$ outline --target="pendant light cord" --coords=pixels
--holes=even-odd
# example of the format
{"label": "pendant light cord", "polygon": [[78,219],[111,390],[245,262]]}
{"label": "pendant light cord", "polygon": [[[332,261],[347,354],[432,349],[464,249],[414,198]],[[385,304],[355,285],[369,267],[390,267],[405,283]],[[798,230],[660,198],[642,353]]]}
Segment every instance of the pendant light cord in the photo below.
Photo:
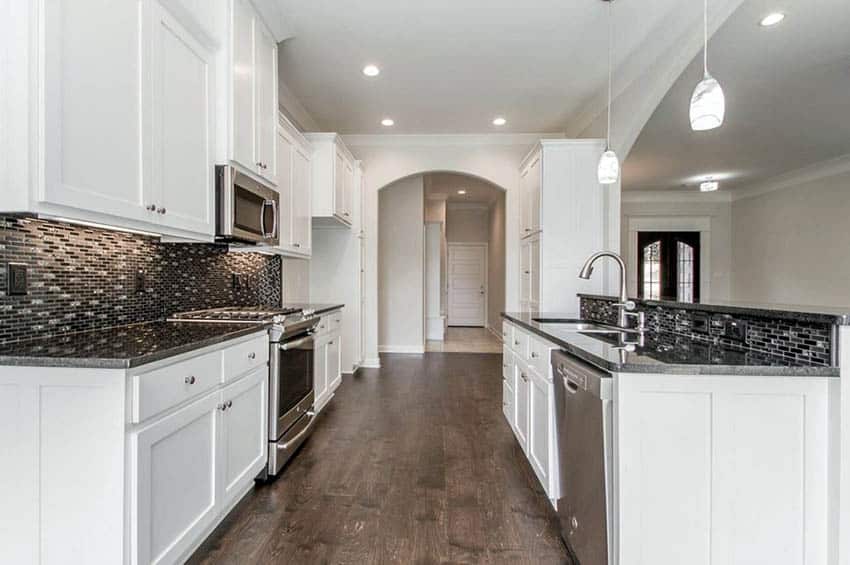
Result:
{"label": "pendant light cord", "polygon": [[707,63],[708,61],[708,0],[704,0],[704,75],[709,76]]}
{"label": "pendant light cord", "polygon": [[611,112],[612,90],[612,51],[613,33],[612,10],[612,6],[613,0],[608,0],[608,90],[607,95],[608,99],[607,112],[607,127],[606,150],[610,149],[611,131]]}

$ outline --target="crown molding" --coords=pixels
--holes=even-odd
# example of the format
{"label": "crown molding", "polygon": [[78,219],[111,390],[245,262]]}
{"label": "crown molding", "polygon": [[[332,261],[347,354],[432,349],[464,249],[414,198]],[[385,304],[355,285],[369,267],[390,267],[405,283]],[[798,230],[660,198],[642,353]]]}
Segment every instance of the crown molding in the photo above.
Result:
{"label": "crown molding", "polygon": [[349,146],[418,146],[498,146],[529,145],[537,143],[542,139],[563,137],[563,133],[518,133],[514,134],[354,134],[342,135],[344,143]]}
{"label": "crown molding", "polygon": [[732,191],[718,191],[706,193],[702,193],[697,189],[674,189],[672,190],[654,190],[650,191],[638,190],[623,190],[621,193],[621,203],[730,203],[733,199]]}
{"label": "crown molding", "polygon": [[785,189],[850,172],[850,153],[839,157],[821,162],[776,176],[760,183],[738,188],[733,191],[733,201],[756,197],[771,192]]}

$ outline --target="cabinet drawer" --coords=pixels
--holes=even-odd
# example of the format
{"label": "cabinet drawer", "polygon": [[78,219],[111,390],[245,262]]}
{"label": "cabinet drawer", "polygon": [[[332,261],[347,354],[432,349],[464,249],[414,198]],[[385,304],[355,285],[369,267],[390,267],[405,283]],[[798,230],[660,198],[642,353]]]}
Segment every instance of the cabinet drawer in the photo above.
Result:
{"label": "cabinet drawer", "polygon": [[512,347],[513,341],[513,326],[509,322],[503,321],[502,326],[502,341],[504,345],[508,347]]}
{"label": "cabinet drawer", "polygon": [[510,388],[514,388],[514,365],[513,354],[506,345],[503,349],[503,353],[502,370],[503,378]]}
{"label": "cabinet drawer", "polygon": [[132,419],[135,424],[212,389],[219,385],[221,378],[221,351],[211,353],[192,358],[145,373],[133,377],[133,396]]}
{"label": "cabinet drawer", "polygon": [[318,336],[326,335],[330,332],[331,320],[331,316],[325,315],[321,317],[319,322],[314,333]]}
{"label": "cabinet drawer", "polygon": [[513,329],[512,349],[516,355],[525,360],[528,356],[528,352],[529,338],[528,334],[518,328],[514,327]]}
{"label": "cabinet drawer", "polygon": [[341,331],[342,323],[342,314],[341,310],[336,312],[333,312],[327,315],[328,329],[329,333],[337,333]]}
{"label": "cabinet drawer", "polygon": [[503,412],[509,424],[513,428],[514,426],[514,391],[508,386],[506,381],[503,381]]}
{"label": "cabinet drawer", "polygon": [[266,334],[223,350],[223,382],[228,382],[252,369],[268,363],[269,357],[269,340]]}
{"label": "cabinet drawer", "polygon": [[551,381],[550,374],[550,347],[548,343],[532,336],[529,340],[528,354],[527,361],[530,367],[534,368],[540,376],[544,377],[546,380]]}

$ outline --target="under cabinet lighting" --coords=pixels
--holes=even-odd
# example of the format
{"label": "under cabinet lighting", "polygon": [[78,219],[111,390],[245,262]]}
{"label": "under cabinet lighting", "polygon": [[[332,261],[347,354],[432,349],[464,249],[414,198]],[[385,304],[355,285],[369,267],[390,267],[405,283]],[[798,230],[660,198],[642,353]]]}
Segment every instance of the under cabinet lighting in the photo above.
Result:
{"label": "under cabinet lighting", "polygon": [[467,193],[467,191],[463,189],[461,189],[457,191],[457,194],[462,195],[468,194]]}
{"label": "under cabinet lighting", "polygon": [[381,122],[382,125],[386,127],[392,127],[395,123],[393,119],[389,118],[384,118]]}
{"label": "under cabinet lighting", "polygon": [[708,180],[700,183],[700,192],[712,192],[718,190],[719,186],[718,182],[713,180]]}
{"label": "under cabinet lighting", "polygon": [[759,21],[759,25],[763,27],[768,27],[773,26],[779,23],[785,19],[785,14],[780,12],[775,12],[767,15]]}

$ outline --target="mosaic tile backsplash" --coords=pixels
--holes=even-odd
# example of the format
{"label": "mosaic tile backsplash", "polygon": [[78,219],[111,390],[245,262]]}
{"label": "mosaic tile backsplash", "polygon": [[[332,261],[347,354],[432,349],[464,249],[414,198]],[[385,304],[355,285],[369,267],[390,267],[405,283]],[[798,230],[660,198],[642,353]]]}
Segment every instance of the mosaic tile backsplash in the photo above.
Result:
{"label": "mosaic tile backsplash", "polygon": [[[646,327],[653,332],[662,332],[684,336],[699,341],[710,343],[742,347],[758,352],[778,356],[792,361],[823,366],[832,366],[832,324],[812,322],[738,314],[733,315],[695,310],[688,310],[643,304],[638,301],[636,311],[646,312]],[[618,312],[614,299],[582,297],[580,299],[581,318],[611,324],[617,324]],[[741,339],[730,339],[724,336],[726,325],[731,322],[736,323],[741,332]]]}
{"label": "mosaic tile backsplash", "polygon": [[[281,257],[252,253],[234,253],[219,245],[165,243],[153,237],[26,217],[0,216],[0,344],[70,332],[83,331],[160,319],[179,311],[226,306],[277,305],[281,303]],[[28,294],[11,296],[8,291],[8,263],[25,263],[28,271]],[[234,285],[233,274],[240,275],[239,285]]]}

